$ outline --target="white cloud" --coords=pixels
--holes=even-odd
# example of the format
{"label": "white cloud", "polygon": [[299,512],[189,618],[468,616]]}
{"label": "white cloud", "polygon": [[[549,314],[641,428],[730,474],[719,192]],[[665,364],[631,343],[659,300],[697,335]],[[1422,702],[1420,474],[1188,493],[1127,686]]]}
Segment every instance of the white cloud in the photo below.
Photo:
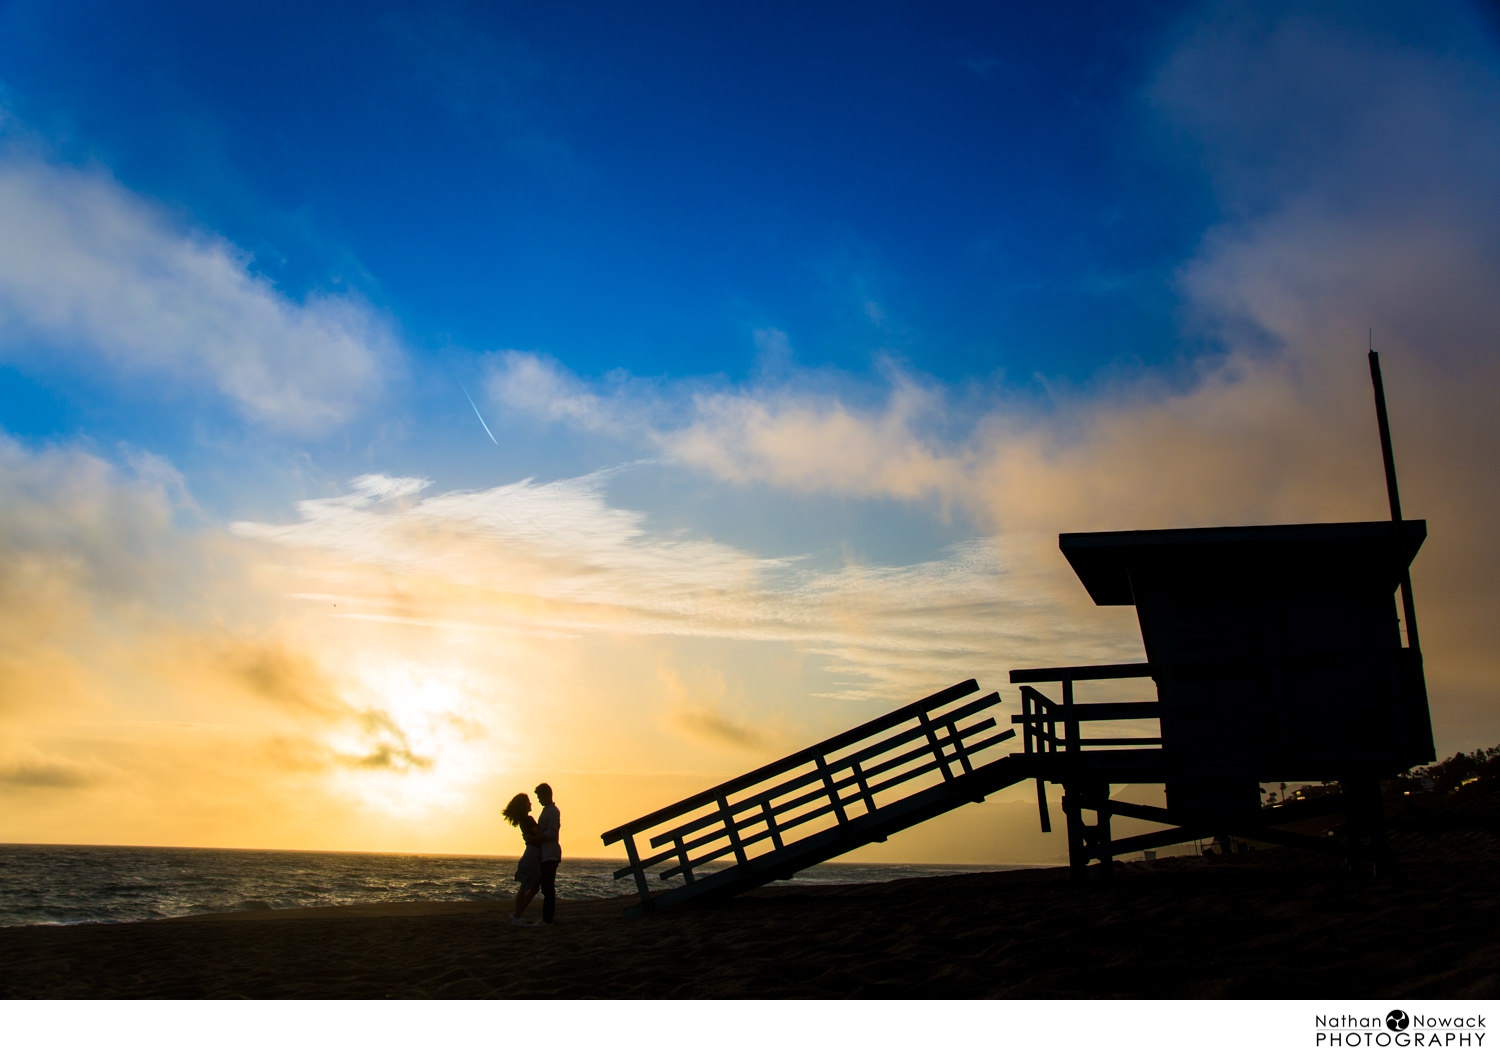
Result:
{"label": "white cloud", "polygon": [[247,256],[217,236],[184,228],[104,173],[52,164],[13,151],[0,156],[0,357],[13,360],[35,355],[39,344],[50,358],[64,357],[81,365],[100,361],[124,372],[152,374],[215,387],[246,419],[293,432],[317,431],[345,419],[377,392],[397,353],[388,327],[370,309],[351,298],[313,295],[298,303],[252,272]]}
{"label": "white cloud", "polygon": [[760,374],[774,376],[791,370],[795,357],[787,333],[777,328],[762,328],[754,330],[752,336],[756,354],[757,368]]}
{"label": "white cloud", "polygon": [[701,393],[694,399],[694,414],[688,426],[661,434],[662,449],[685,464],[702,468],[733,481],[761,480],[802,490],[890,496],[910,500],[934,496],[950,501],[964,480],[963,451],[943,449],[924,429],[925,419],[941,411],[938,394],[898,375],[893,382],[882,408],[852,408],[837,397],[809,395],[791,389],[752,393]]}
{"label": "white cloud", "polygon": [[555,362],[533,353],[509,350],[494,355],[487,377],[486,388],[490,398],[505,407],[549,421],[562,422],[588,431],[617,432],[624,424],[618,415],[620,406],[592,390],[573,374]]}

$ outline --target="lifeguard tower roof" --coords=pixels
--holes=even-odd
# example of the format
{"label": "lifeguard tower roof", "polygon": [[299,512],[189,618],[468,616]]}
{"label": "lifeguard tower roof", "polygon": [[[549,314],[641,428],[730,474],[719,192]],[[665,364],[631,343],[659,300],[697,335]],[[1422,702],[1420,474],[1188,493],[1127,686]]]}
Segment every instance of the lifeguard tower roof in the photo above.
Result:
{"label": "lifeguard tower roof", "polygon": [[1431,725],[1418,654],[1402,647],[1395,591],[1426,536],[1426,522],[1418,520],[1230,527],[1064,534],[1059,546],[1096,604],[1135,606],[1147,658],[1158,682],[1163,749],[1175,774],[1167,779],[1169,804],[1211,817],[1257,809],[1257,781],[1334,779],[1358,769],[1387,776],[1432,757]]}
{"label": "lifeguard tower roof", "polygon": [[1194,579],[1229,602],[1237,591],[1266,577],[1281,582],[1351,580],[1393,592],[1425,539],[1427,526],[1424,520],[1406,520],[1101,532],[1061,534],[1059,541],[1062,552],[1097,605],[1135,605],[1138,600],[1132,587],[1132,570],[1171,568]]}

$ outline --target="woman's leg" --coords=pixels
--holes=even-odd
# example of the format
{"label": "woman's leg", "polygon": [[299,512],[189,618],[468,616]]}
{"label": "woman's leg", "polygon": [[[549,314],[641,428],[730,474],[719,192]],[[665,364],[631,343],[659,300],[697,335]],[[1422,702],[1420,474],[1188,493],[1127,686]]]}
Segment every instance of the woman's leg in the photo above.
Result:
{"label": "woman's leg", "polygon": [[522,915],[527,906],[539,890],[540,884],[535,883],[519,888],[516,897],[514,915],[518,917]]}

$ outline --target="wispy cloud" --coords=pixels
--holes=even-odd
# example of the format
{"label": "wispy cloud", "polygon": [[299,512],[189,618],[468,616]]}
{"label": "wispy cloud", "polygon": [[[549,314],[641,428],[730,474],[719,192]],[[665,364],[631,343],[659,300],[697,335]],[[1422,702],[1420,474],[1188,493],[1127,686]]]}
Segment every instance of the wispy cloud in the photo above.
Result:
{"label": "wispy cloud", "polygon": [[101,777],[98,767],[90,767],[66,760],[57,760],[34,755],[28,758],[0,762],[0,786],[21,790],[32,789],[41,791],[81,789],[100,783]]}
{"label": "wispy cloud", "polygon": [[[29,448],[0,436],[0,799],[25,796],[25,812],[3,810],[11,839],[58,838],[51,824],[65,818],[67,839],[244,842],[254,833],[280,831],[280,846],[299,828],[336,815],[353,822],[378,798],[386,815],[415,814],[452,801],[498,760],[482,673],[455,671],[452,659],[420,649],[372,649],[368,634],[340,638],[316,621],[297,620],[300,605],[256,584],[256,549],[193,516],[194,529],[181,526],[179,515],[196,509],[172,466],[157,456],[137,455],[120,465],[72,448]],[[402,483],[372,479],[365,487],[391,505],[403,501]]]}
{"label": "wispy cloud", "polygon": [[657,670],[657,678],[666,694],[670,725],[692,738],[717,747],[726,747],[733,750],[763,752],[777,740],[771,732],[731,716],[725,712],[726,682],[722,673],[716,670],[696,671],[691,679],[673,667],[663,666]]}
{"label": "wispy cloud", "polygon": [[367,306],[350,297],[319,295],[293,300],[254,272],[245,253],[210,233],[188,228],[99,170],[70,168],[10,148],[0,156],[0,358],[34,364],[105,364],[124,373],[152,375],[215,388],[241,416],[273,428],[300,433],[319,431],[346,419],[378,392],[399,355],[388,325]]}
{"label": "wispy cloud", "polygon": [[674,718],[678,725],[692,735],[734,748],[753,751],[763,751],[767,745],[767,740],[760,732],[748,726],[734,721],[709,708],[696,708],[677,713]]}
{"label": "wispy cloud", "polygon": [[[509,619],[532,633],[623,633],[751,642],[783,642],[821,657],[844,685],[833,696],[886,698],[1005,662],[1034,659],[1037,615],[1073,603],[1058,597],[1058,571],[1029,572],[1025,560],[1008,567],[999,545],[978,541],[954,547],[932,560],[904,566],[879,566],[843,561],[832,567],[811,555],[762,556],[724,543],[653,530],[645,514],[609,504],[603,474],[542,484],[526,481],[476,492],[451,492],[416,498],[422,482],[360,477],[343,495],[300,503],[300,521],[286,524],[238,523],[236,534],[296,553],[300,594],[335,599],[346,614],[451,627],[498,627]],[[1119,649],[1114,627],[1080,648],[1092,655]],[[1015,552],[1053,544],[1020,536],[1004,544]]]}
{"label": "wispy cloud", "polygon": [[204,666],[219,667],[228,677],[255,695],[295,714],[308,714],[324,718],[342,715],[348,708],[337,690],[310,657],[284,643],[230,637],[207,646],[211,655],[204,657]]}
{"label": "wispy cloud", "polygon": [[754,336],[763,364],[778,380],[746,388],[724,389],[705,381],[662,385],[617,374],[596,387],[558,363],[530,353],[507,352],[492,363],[487,389],[491,397],[504,407],[584,430],[628,437],[676,460],[737,483],[764,481],[801,490],[953,500],[965,486],[966,454],[938,437],[947,413],[940,390],[922,384],[894,368],[887,368],[890,385],[877,405],[849,403],[828,378],[794,370],[787,336],[779,330],[758,330]]}

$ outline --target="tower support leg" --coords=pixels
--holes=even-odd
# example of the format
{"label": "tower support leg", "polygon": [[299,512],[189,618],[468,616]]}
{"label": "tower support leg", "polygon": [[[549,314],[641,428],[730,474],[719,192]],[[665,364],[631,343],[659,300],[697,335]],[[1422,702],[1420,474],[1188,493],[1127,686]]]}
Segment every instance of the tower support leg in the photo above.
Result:
{"label": "tower support leg", "polygon": [[1378,778],[1361,775],[1341,779],[1345,805],[1345,827],[1349,850],[1349,865],[1353,872],[1377,876],[1388,869],[1391,859],[1386,837],[1383,805]]}
{"label": "tower support leg", "polygon": [[[1109,786],[1107,782],[1078,780],[1064,784],[1063,808],[1067,823],[1070,868],[1072,877],[1079,880],[1086,878],[1088,864],[1096,859],[1100,862],[1102,875],[1109,878],[1113,871],[1113,858],[1111,850],[1111,814],[1108,806]],[[1095,813],[1094,825],[1087,824],[1082,816],[1085,809]]]}
{"label": "tower support leg", "polygon": [[1082,880],[1086,878],[1089,856],[1087,842],[1087,828],[1082,819],[1082,799],[1080,787],[1074,782],[1065,783],[1062,805],[1066,820],[1070,868],[1070,874],[1073,880]]}
{"label": "tower support leg", "polygon": [[1107,879],[1113,875],[1113,857],[1111,849],[1111,813],[1108,805],[1110,787],[1108,783],[1103,783],[1094,790],[1094,794],[1098,797],[1096,801],[1096,823],[1094,832],[1097,855],[1101,864],[1101,873]]}

